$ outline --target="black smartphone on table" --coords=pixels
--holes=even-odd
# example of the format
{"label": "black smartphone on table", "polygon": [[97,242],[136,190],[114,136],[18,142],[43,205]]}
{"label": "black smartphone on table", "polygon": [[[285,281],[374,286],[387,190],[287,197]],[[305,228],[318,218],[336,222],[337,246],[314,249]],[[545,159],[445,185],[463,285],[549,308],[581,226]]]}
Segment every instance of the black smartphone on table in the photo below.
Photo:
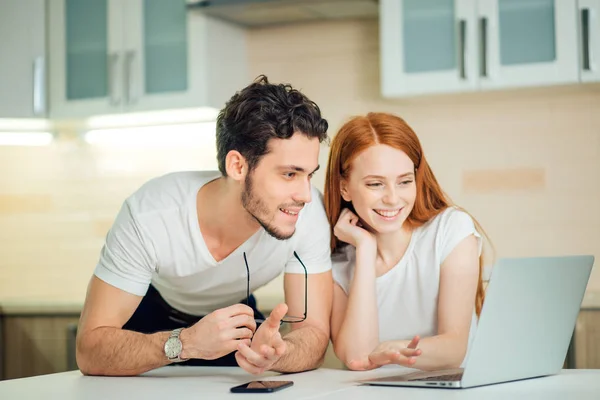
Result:
{"label": "black smartphone on table", "polygon": [[230,391],[233,393],[262,393],[275,392],[291,386],[293,385],[293,381],[253,381],[237,386],[231,388]]}

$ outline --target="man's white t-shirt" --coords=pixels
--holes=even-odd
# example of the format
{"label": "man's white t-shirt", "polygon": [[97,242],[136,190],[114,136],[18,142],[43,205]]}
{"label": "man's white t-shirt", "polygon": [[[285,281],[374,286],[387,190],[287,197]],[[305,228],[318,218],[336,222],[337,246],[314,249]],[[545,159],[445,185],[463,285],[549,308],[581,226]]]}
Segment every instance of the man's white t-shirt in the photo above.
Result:
{"label": "man's white t-shirt", "polygon": [[321,192],[312,187],[312,202],[306,204],[300,212],[294,235],[288,240],[279,240],[272,237],[262,228],[222,261],[216,262],[208,250],[200,230],[196,205],[198,192],[203,185],[221,176],[219,172],[177,172],[150,180],[125,201],[108,234],[94,273],[98,278],[115,287],[138,296],[144,296],[151,283],[168,303],[179,311],[198,316],[241,302],[247,296],[247,273],[242,253],[246,252],[250,273],[250,293],[276,278],[282,272],[304,274],[304,269],[292,254],[295,250],[306,266],[308,274],[325,272],[331,269],[330,248],[330,230],[323,204]]}
{"label": "man's white t-shirt", "polygon": [[[436,335],[438,331],[437,317],[440,280],[440,267],[443,262],[460,241],[472,234],[478,239],[480,254],[482,247],[481,235],[476,231],[472,218],[466,213],[451,206],[422,226],[414,230],[410,242],[402,259],[389,271],[376,279],[376,288],[379,324],[379,342],[394,340],[409,340],[417,334],[422,338]],[[356,252],[353,246],[347,245],[341,252],[333,254],[333,280],[348,294],[353,276],[356,259]],[[474,311],[469,336],[469,348],[476,330],[477,319]]]}

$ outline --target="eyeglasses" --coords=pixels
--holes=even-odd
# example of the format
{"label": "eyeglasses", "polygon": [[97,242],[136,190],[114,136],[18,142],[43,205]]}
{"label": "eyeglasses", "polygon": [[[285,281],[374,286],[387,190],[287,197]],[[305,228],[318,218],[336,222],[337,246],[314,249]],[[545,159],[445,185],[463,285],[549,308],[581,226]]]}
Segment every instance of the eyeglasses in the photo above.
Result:
{"label": "eyeglasses", "polygon": [[[293,254],[300,263],[304,269],[305,281],[304,307],[304,313],[302,317],[298,316],[290,316],[286,314],[281,321],[283,323],[298,323],[306,320],[307,316],[307,270],[305,266],[300,258],[294,250]],[[247,272],[247,292],[246,305],[250,306],[249,305],[250,289],[250,273],[246,255],[244,251],[243,255]],[[259,319],[255,320],[259,323],[265,322],[264,320]]]}

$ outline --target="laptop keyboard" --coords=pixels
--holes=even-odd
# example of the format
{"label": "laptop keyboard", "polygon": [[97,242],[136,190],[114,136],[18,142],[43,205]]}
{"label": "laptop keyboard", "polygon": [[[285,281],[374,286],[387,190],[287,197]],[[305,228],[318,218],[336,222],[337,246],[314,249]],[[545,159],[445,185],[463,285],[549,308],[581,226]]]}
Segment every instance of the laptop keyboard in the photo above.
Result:
{"label": "laptop keyboard", "polygon": [[410,379],[410,381],[460,381],[462,378],[463,373],[456,373],[458,374],[445,375],[435,376],[431,377],[414,379]]}

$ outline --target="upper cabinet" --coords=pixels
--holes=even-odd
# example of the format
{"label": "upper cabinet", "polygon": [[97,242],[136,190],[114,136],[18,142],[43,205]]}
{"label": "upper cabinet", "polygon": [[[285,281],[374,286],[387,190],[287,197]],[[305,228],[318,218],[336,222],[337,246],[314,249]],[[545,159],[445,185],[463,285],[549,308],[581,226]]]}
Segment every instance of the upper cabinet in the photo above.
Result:
{"label": "upper cabinet", "polygon": [[[588,54],[594,54],[600,41],[599,27],[595,18],[600,0],[579,0],[579,14],[577,0],[380,0],[382,92],[385,97],[399,97],[430,93],[460,92],[518,87],[576,83],[586,75],[580,50],[581,46],[589,48]],[[588,79],[599,76],[590,55]],[[580,20],[587,21],[587,27],[581,25]]]}
{"label": "upper cabinet", "polygon": [[475,0],[380,0],[380,24],[382,83],[382,92],[385,97],[430,93],[438,93],[476,90],[478,81],[476,75],[477,60],[475,51],[476,39],[474,22],[475,18]]}
{"label": "upper cabinet", "polygon": [[245,37],[242,29],[186,9],[186,0],[49,0],[49,23],[51,116],[56,117],[83,117],[92,115],[160,109],[207,106],[221,108],[229,97],[247,83]]}
{"label": "upper cabinet", "polygon": [[580,51],[580,78],[582,82],[600,81],[600,0],[578,0],[579,35]]}
{"label": "upper cabinet", "polygon": [[46,90],[46,61],[45,38],[45,0],[0,0],[0,118],[28,118],[45,117],[47,113]]}
{"label": "upper cabinet", "polygon": [[576,0],[480,0],[477,2],[480,48],[480,85],[482,89],[548,85],[564,83],[575,83],[579,79],[578,65]]}

